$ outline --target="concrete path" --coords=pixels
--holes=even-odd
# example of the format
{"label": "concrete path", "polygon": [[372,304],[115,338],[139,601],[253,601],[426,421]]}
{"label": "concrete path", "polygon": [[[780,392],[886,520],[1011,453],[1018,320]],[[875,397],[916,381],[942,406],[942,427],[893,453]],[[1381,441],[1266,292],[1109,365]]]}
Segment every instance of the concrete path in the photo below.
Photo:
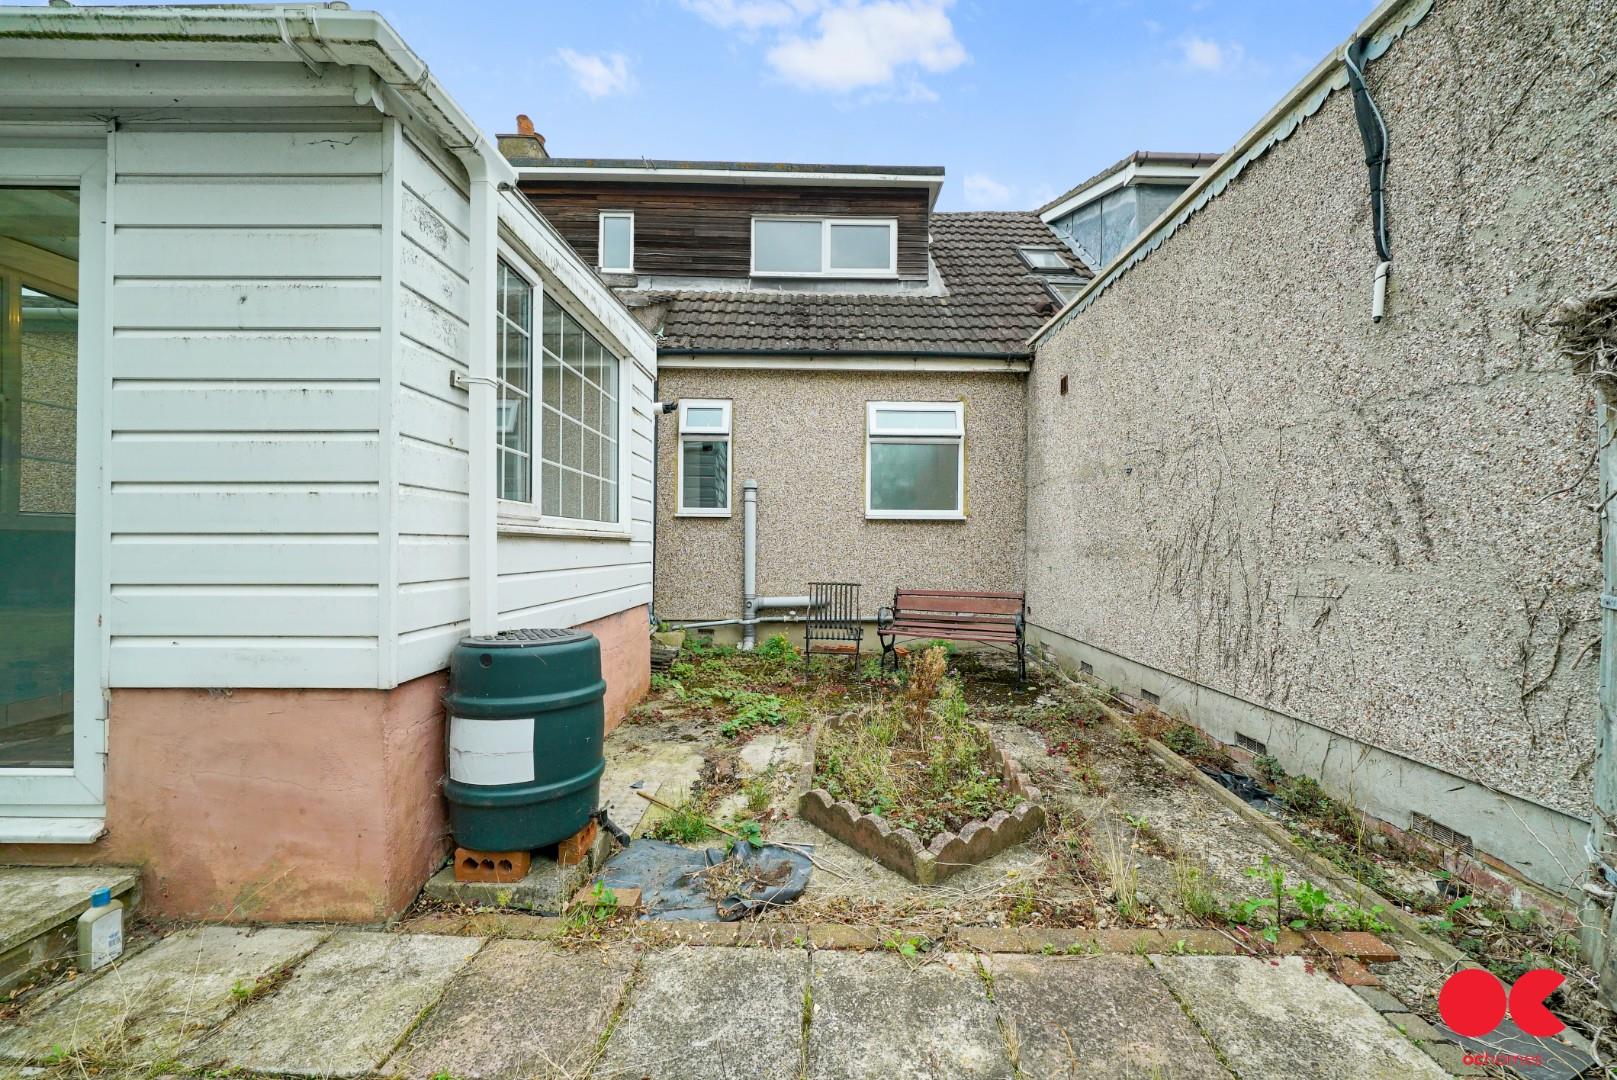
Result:
{"label": "concrete path", "polygon": [[1215,956],[1066,956],[953,954],[907,958],[894,953],[765,948],[585,946],[566,950],[544,942],[443,935],[212,927],[184,930],[96,975],[65,984],[29,1004],[0,1043],[0,1076],[149,1076],[225,1072],[233,1076],[374,1076],[474,1080],[753,1080],[918,1080],[1105,1077],[1168,1080],[1299,1080],[1303,1078],[1440,1078],[1448,1075],[1359,995],[1299,961]]}

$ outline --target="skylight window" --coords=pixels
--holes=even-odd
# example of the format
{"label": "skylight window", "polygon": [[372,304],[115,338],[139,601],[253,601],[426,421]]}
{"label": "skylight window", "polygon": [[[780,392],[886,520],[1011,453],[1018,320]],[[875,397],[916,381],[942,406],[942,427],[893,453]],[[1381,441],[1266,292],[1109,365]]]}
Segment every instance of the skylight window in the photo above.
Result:
{"label": "skylight window", "polygon": [[1046,248],[1036,247],[1018,247],[1019,254],[1031,269],[1042,271],[1069,271],[1071,268],[1059,250],[1053,247]]}

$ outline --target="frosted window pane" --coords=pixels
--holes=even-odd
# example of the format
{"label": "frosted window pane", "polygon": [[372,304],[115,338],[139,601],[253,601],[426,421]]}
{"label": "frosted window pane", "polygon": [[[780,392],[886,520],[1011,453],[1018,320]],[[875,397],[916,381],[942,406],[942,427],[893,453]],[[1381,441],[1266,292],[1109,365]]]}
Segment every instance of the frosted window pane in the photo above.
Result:
{"label": "frosted window pane", "polygon": [[686,411],[686,426],[691,429],[721,429],[724,425],[724,410],[716,407],[692,407]]}
{"label": "frosted window pane", "polygon": [[891,270],[891,231],[888,225],[845,225],[831,224],[830,229],[830,265],[832,269],[849,270]]}
{"label": "frosted window pane", "polygon": [[875,510],[902,511],[913,510],[936,511],[957,511],[960,447],[958,441],[947,441],[920,443],[872,442],[869,447],[871,468],[871,507]]}
{"label": "frosted window pane", "polygon": [[602,250],[600,266],[604,269],[627,269],[631,266],[630,253],[631,219],[619,216],[602,217]]}
{"label": "frosted window pane", "polygon": [[821,268],[821,223],[817,220],[759,220],[754,222],[754,242],[755,268],[760,271],[773,272],[801,272],[818,273]]}
{"label": "frosted window pane", "polygon": [[954,410],[924,411],[878,409],[876,411],[876,423],[877,431],[897,429],[954,432],[958,431],[958,419]]}

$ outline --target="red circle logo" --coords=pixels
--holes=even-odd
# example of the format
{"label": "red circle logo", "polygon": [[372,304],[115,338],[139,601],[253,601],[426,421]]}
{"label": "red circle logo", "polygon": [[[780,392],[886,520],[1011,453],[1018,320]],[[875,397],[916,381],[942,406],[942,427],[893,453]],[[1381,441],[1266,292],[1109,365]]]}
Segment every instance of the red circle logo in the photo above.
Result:
{"label": "red circle logo", "polygon": [[1508,991],[1502,982],[1490,972],[1480,969],[1463,969],[1449,977],[1439,993],[1439,1011],[1445,1024],[1459,1035],[1476,1038],[1493,1032],[1508,1014],[1517,1027],[1530,1036],[1552,1037],[1566,1026],[1546,1008],[1544,1002],[1565,980],[1560,973],[1550,969],[1533,969],[1522,975]]}

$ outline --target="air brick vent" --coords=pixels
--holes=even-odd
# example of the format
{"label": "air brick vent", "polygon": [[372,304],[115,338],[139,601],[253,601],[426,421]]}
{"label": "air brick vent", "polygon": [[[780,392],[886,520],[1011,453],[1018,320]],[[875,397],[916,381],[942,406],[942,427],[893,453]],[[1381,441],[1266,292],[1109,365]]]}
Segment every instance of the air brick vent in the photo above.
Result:
{"label": "air brick vent", "polygon": [[1145,701],[1153,705],[1160,704],[1160,695],[1142,688],[1140,694]]}
{"label": "air brick vent", "polygon": [[1466,854],[1472,854],[1474,849],[1471,838],[1420,813],[1412,813],[1411,831]]}
{"label": "air brick vent", "polygon": [[1085,675],[1094,675],[1094,670],[1093,665],[1089,662],[1085,661],[1081,661],[1079,665],[1080,672]]}
{"label": "air brick vent", "polygon": [[1258,756],[1263,756],[1267,754],[1266,744],[1243,733],[1235,732],[1235,744],[1240,748],[1248,751]]}

